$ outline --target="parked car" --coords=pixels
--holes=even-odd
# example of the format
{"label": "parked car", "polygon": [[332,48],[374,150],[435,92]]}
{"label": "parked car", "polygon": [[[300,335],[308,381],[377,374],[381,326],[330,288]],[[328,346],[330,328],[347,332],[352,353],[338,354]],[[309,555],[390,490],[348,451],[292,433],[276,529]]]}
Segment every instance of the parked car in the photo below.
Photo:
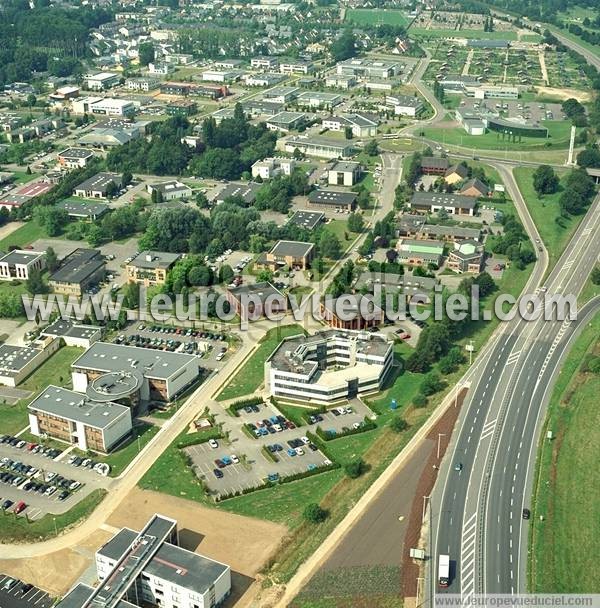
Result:
{"label": "parked car", "polygon": [[214,439],[210,439],[208,442],[209,446],[214,449],[218,448],[218,442]]}
{"label": "parked car", "polygon": [[4,582],[3,586],[3,590],[9,591],[12,589],[20,582],[19,579],[9,578]]}
{"label": "parked car", "polygon": [[19,514],[25,510],[27,506],[25,502],[21,501],[15,506],[14,511],[15,514]]}
{"label": "parked car", "polygon": [[224,476],[223,472],[220,469],[216,468],[218,469],[213,469],[213,473],[215,476],[215,477],[219,479],[224,477]]}

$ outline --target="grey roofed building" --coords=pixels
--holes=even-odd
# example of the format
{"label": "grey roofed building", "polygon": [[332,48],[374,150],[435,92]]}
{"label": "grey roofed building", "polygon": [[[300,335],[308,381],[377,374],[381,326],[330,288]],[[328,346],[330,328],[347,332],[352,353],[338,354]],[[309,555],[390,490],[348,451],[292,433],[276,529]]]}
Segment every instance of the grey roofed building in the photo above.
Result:
{"label": "grey roofed building", "polygon": [[317,205],[353,207],[357,198],[357,194],[353,192],[331,190],[329,189],[318,189],[309,193],[308,199],[310,203]]}
{"label": "grey roofed building", "polygon": [[74,189],[76,195],[92,198],[97,197],[105,197],[109,191],[112,183],[113,187],[120,188],[122,184],[122,175],[116,173],[106,172],[100,172],[95,175],[85,180],[76,186]]}
{"label": "grey roofed building", "polygon": [[245,113],[252,115],[274,115],[279,113],[284,110],[285,106],[283,103],[265,100],[248,100],[248,101],[241,103]]}
{"label": "grey roofed building", "polygon": [[6,344],[0,344],[0,375],[16,375],[33,359],[42,352],[38,348],[27,346],[18,346]]}
{"label": "grey roofed building", "polygon": [[[472,191],[478,192],[480,196],[486,196],[489,190],[489,188],[484,182],[477,178],[473,178],[464,183],[460,191],[461,194]],[[472,196],[470,193],[466,196]]]}
{"label": "grey roofed building", "polygon": [[147,250],[141,252],[128,263],[128,266],[133,266],[144,269],[169,269],[182,255],[178,253],[174,253],[154,251]]}
{"label": "grey roofed building", "polygon": [[107,204],[91,201],[83,200],[79,201],[65,200],[58,203],[56,207],[65,209],[71,218],[81,218],[94,220],[105,214],[110,208]]}
{"label": "grey roofed building", "polygon": [[294,224],[310,231],[314,230],[325,219],[325,215],[323,212],[304,210],[297,210],[288,221],[288,224]]}
{"label": "grey roofed building", "polygon": [[401,275],[397,274],[365,271],[360,274],[354,285],[354,289],[359,290],[363,288],[373,291],[374,286],[378,284],[386,289],[399,290],[407,294],[416,293],[424,293],[432,291],[437,283],[436,278],[426,277],[421,277],[405,274]]}
{"label": "grey roofed building", "polygon": [[83,394],[67,389],[50,385],[28,405],[28,409],[38,411],[61,418],[83,423],[87,426],[102,429],[110,427],[116,420],[123,416],[131,415],[130,407],[111,402],[95,402],[90,400]]}
{"label": "grey roofed building", "polygon": [[105,266],[105,261],[100,251],[96,249],[78,248],[73,251],[63,259],[58,269],[49,278],[49,282],[70,283],[82,283],[86,278]]}
{"label": "grey roofed building", "polygon": [[274,246],[269,253],[276,256],[280,256],[284,257],[288,256],[297,258],[307,256],[314,247],[314,243],[309,243],[297,241],[279,240]]}
{"label": "grey roofed building", "polygon": [[71,338],[76,341],[89,341],[95,339],[99,339],[102,331],[101,327],[81,324],[76,324],[69,319],[59,318],[42,330],[41,336],[51,336],[63,338],[68,345]]}
{"label": "grey roofed building", "polygon": [[0,261],[10,266],[14,266],[15,264],[26,265],[30,263],[35,260],[41,256],[46,255],[42,252],[38,252],[23,250],[13,250],[5,254],[0,257]]}
{"label": "grey roofed building", "polygon": [[212,202],[221,203],[227,199],[233,197],[240,197],[246,205],[250,205],[255,202],[257,193],[260,189],[262,185],[253,182],[243,183],[244,184],[234,183],[229,183],[214,197]]}
{"label": "grey roofed building", "polygon": [[82,368],[107,372],[120,372],[129,368],[141,370],[146,377],[158,379],[168,379],[192,361],[196,361],[196,356],[168,351],[158,351],[146,348],[97,341],[77,359],[72,364],[71,368]]}
{"label": "grey roofed building", "polygon": [[242,295],[250,295],[259,297],[262,301],[266,300],[269,296],[279,296],[283,297],[283,294],[269,282],[257,282],[259,283],[248,284],[244,284],[234,288],[231,288],[227,291],[238,301]]}
{"label": "grey roofed building", "polygon": [[415,192],[408,203],[411,208],[421,208],[444,207],[470,209],[474,209],[477,204],[477,200],[472,197],[452,194],[445,194],[430,192]]}
{"label": "grey roofed building", "polygon": [[290,130],[295,128],[305,122],[306,118],[305,114],[301,112],[295,112],[283,111],[266,120],[267,127],[272,126],[282,130]]}
{"label": "grey roofed building", "polygon": [[468,239],[479,240],[481,236],[481,232],[479,228],[469,228],[457,226],[448,226],[433,224],[423,224],[417,232],[419,235],[423,235],[429,238],[439,238],[457,240]]}
{"label": "grey roofed building", "polygon": [[131,133],[121,130],[109,128],[103,129],[95,129],[81,136],[78,141],[79,145],[85,146],[110,147],[124,145],[130,141],[135,137]]}

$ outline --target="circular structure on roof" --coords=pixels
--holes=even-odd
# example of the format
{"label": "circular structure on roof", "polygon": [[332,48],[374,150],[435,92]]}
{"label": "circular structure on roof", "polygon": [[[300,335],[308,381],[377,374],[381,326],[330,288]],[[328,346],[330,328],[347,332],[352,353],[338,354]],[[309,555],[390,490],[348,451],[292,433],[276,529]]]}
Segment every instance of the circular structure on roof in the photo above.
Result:
{"label": "circular structure on roof", "polygon": [[462,242],[459,247],[459,251],[463,254],[467,255],[471,255],[475,253],[476,249],[476,246],[472,243],[466,242]]}
{"label": "circular structure on roof", "polygon": [[127,371],[118,371],[106,373],[96,378],[89,383],[86,389],[86,395],[91,399],[98,402],[107,402],[125,398],[138,391],[142,384],[143,380],[142,374],[137,370],[132,369]]}

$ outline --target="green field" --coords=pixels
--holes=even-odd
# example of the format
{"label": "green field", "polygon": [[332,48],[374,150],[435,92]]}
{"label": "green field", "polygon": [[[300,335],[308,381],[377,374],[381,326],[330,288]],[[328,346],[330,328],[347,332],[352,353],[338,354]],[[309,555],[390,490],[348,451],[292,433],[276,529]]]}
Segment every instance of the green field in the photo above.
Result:
{"label": "green field", "polygon": [[[533,178],[534,168],[526,167],[518,167],[512,170],[517,183],[543,241],[548,250],[550,265],[550,269],[554,266],[584,216],[578,216],[565,218],[561,214],[558,201],[561,195],[562,191],[549,195],[545,195],[540,199],[533,187]],[[558,170],[559,175],[564,176],[566,172]],[[557,218],[561,223],[556,223]]]}
{"label": "green field", "polygon": [[264,364],[267,358],[273,351],[284,337],[285,337],[305,332],[299,325],[290,325],[271,329],[261,341],[259,346],[218,395],[216,398],[219,402],[249,395],[256,391],[263,382],[264,374]]}
{"label": "green field", "polygon": [[347,9],[345,17],[345,21],[351,21],[358,24],[369,25],[375,25],[386,24],[406,27],[409,23],[409,21],[403,12],[399,10],[375,9]]}
{"label": "green field", "polygon": [[34,220],[31,220],[0,241],[0,251],[7,251],[10,246],[24,247],[39,239],[47,236],[43,228]]}
{"label": "green field", "polygon": [[431,127],[422,130],[426,138],[448,145],[479,150],[505,150],[508,155],[512,151],[545,150],[549,148],[568,148],[570,136],[571,122],[566,121],[541,121],[541,123],[549,129],[549,138],[522,137],[522,141],[513,143],[502,139],[502,134],[492,131],[488,131],[482,136],[469,135],[460,127],[450,129]]}
{"label": "green field", "polygon": [[522,34],[520,38],[520,41],[524,42],[537,43],[542,39],[542,36],[538,34],[534,33],[530,34]]}
{"label": "green field", "polygon": [[600,485],[600,470],[598,466],[598,447],[600,443],[600,409],[597,404],[600,390],[600,374],[585,371],[590,355],[600,356],[600,316],[596,315],[592,322],[579,337],[564,364],[553,392],[542,437],[548,429],[553,431],[554,440],[544,439],[539,453],[535,497],[532,517],[531,552],[532,558],[529,565],[529,590],[533,593],[600,593],[600,582],[597,575],[597,559],[600,554],[600,515],[598,503],[598,489]]}
{"label": "green field", "polygon": [[466,30],[444,29],[434,29],[410,28],[408,33],[412,36],[426,38],[456,38],[479,39],[493,39],[508,40],[512,41],[517,40],[517,33],[512,31],[504,32],[499,31],[489,32],[485,32],[482,30]]}
{"label": "green field", "polygon": [[0,404],[0,433],[14,434],[20,431],[28,425],[27,406],[34,398],[51,384],[67,388],[71,388],[71,372],[70,367],[73,361],[81,355],[83,350],[76,347],[63,346],[45,362],[19,386],[19,389],[27,390],[32,392],[30,397],[20,400],[14,405]]}

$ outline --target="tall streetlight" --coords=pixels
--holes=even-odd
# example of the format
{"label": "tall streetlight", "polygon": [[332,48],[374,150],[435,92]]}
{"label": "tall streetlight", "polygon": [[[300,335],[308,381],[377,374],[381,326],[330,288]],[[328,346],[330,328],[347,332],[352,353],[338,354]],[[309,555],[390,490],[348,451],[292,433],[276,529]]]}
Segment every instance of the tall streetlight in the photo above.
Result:
{"label": "tall streetlight", "polygon": [[441,437],[447,435],[444,433],[438,433],[437,452],[437,460],[439,460],[440,456],[441,441]]}

